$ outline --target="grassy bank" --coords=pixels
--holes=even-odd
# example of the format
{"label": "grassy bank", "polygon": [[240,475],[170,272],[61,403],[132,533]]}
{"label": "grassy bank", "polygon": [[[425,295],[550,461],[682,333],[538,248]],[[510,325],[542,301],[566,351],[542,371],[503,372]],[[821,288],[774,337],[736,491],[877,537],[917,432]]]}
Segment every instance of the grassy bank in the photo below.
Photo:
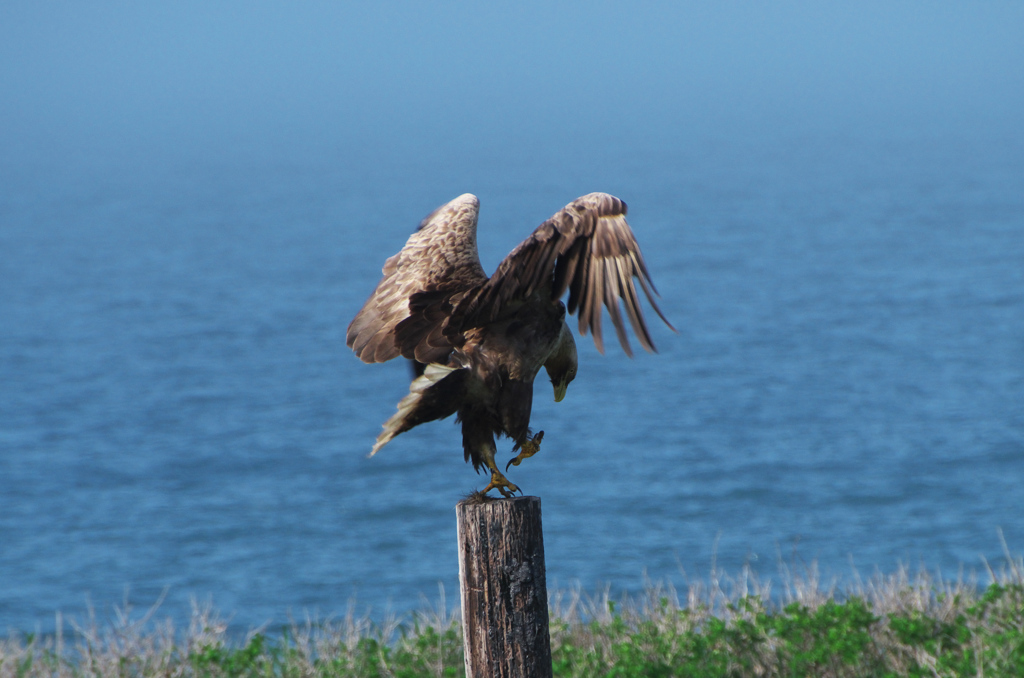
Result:
{"label": "grassy bank", "polygon": [[[556,677],[704,676],[1024,676],[1024,563],[1011,559],[1003,572],[987,572],[989,584],[982,588],[972,581],[945,582],[922,572],[912,576],[905,570],[840,587],[822,584],[813,568],[797,576],[784,571],[779,591],[747,570],[734,579],[716,574],[681,593],[669,586],[651,584],[641,598],[613,600],[607,591],[587,597],[574,590],[557,592],[551,598],[551,639]],[[342,619],[297,623],[277,632],[253,631],[243,639],[232,640],[225,623],[210,610],[195,607],[188,629],[175,629],[170,621],[155,622],[155,609],[137,619],[123,611],[111,624],[99,624],[94,618],[70,624],[52,637],[17,636],[0,640],[0,678],[47,676],[189,677],[254,676],[281,677],[371,677],[463,676],[460,624],[442,601],[437,608],[376,623],[351,613]]]}

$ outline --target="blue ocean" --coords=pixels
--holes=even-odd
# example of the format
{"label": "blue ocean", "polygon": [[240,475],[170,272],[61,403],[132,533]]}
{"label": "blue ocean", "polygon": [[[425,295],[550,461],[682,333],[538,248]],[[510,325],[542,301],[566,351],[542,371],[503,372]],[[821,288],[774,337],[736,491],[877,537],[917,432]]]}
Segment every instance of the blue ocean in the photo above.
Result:
{"label": "blue ocean", "polygon": [[[214,606],[238,630],[355,610],[378,619],[435,604],[442,587],[449,607],[458,605],[455,503],[488,481],[463,462],[460,431],[450,419],[420,426],[368,458],[369,448],[411,381],[407,363],[363,364],[345,347],[346,327],[377,283],[382,265],[432,209],[466,191],[480,196],[480,257],[489,271],[540,223],[577,196],[600,190],[622,197],[674,333],[646,309],[658,353],[625,357],[605,322],[605,355],[579,336],[580,370],[564,401],[556,405],[546,379],[537,383],[531,427],[546,432],[541,452],[508,474],[527,494],[542,497],[548,588],[636,592],[653,579],[678,586],[749,566],[764,580],[815,566],[827,583],[920,567],[949,579],[985,574],[1024,548],[1024,146],[1019,120],[1021,60],[995,58],[1021,49],[1013,30],[974,33],[954,14],[924,22],[921,60],[861,56],[869,43],[892,44],[919,19],[855,23],[834,46],[814,19],[765,18],[792,31],[784,41],[722,16],[670,24],[604,16],[587,27],[622,31],[629,53],[580,38],[550,59],[525,55],[493,29],[448,52],[435,52],[412,18],[386,29],[369,13],[350,34],[378,63],[345,61],[351,43],[324,38],[342,24],[308,17],[280,22],[264,3],[256,19],[233,22],[137,8],[123,30],[90,13],[68,32],[26,8],[4,51],[4,157],[0,159],[0,633],[55,629],[56,619],[109,618],[125,603],[186,625],[193,601]],[[513,35],[550,36],[510,20]],[[963,38],[945,62],[946,36]],[[43,61],[16,60],[11,44]],[[693,63],[677,43],[708,57]],[[526,79],[487,81],[492,71]]]}
{"label": "blue ocean", "polygon": [[379,279],[379,268],[430,210],[466,189],[481,196],[480,244],[487,270],[552,212],[590,188],[612,190],[630,205],[629,217],[677,335],[648,315],[659,352],[628,359],[610,337],[604,357],[581,338],[580,375],[558,405],[544,380],[538,383],[532,424],[547,432],[541,454],[512,470],[512,480],[543,501],[549,586],[638,590],[646,578],[677,583],[751,565],[765,578],[779,575],[779,562],[816,564],[828,578],[921,566],[950,578],[1001,561],[1000,529],[1011,549],[1024,543],[1024,154],[995,147],[861,142],[809,148],[782,142],[741,159],[736,147],[624,157],[608,186],[578,181],[535,187],[528,169],[455,182],[443,193],[411,171],[389,190],[357,173],[208,167],[147,183],[129,176],[78,177],[54,197],[46,177],[24,182],[4,205],[0,439],[0,628],[51,629],[56,610],[68,617],[125,602],[146,608],[167,591],[160,614],[185,619],[192,598],[211,603],[242,627],[286,622],[289,615],[342,613],[353,599],[362,610],[402,612],[436,599],[439,585],[458,600],[454,503],[487,482],[462,461],[460,430],[448,420],[421,426],[367,459],[371,442],[409,385],[408,364],[363,365],[345,346],[345,328]]}

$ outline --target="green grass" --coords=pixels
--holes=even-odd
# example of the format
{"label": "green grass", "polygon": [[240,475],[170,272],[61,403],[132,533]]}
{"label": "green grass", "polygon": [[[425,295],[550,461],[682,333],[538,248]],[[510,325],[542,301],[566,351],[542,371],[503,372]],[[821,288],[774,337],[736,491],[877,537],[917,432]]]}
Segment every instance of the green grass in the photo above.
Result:
{"label": "green grass", "polygon": [[[823,585],[813,567],[798,577],[783,571],[782,590],[773,594],[771,581],[761,582],[749,569],[732,579],[713,571],[709,582],[692,583],[682,597],[672,586],[650,583],[642,597],[613,600],[607,590],[588,597],[575,590],[556,592],[551,598],[551,641],[555,676],[596,678],[692,676],[853,676],[1024,676],[1024,562],[1010,558],[1003,572],[988,571],[990,583],[982,589],[973,581],[946,582],[923,571],[911,577],[906,570],[845,586]],[[437,608],[375,623],[350,611],[343,619],[298,622],[274,634],[254,630],[243,639],[231,640],[226,625],[213,611],[195,606],[188,629],[176,630],[169,620],[154,621],[156,606],[138,619],[122,609],[111,623],[101,624],[94,617],[72,625],[67,637],[58,616],[58,633],[45,638],[21,635],[0,640],[0,678],[115,676],[120,678],[177,677],[377,677],[463,676],[461,629],[457,615],[446,610],[443,595]]]}

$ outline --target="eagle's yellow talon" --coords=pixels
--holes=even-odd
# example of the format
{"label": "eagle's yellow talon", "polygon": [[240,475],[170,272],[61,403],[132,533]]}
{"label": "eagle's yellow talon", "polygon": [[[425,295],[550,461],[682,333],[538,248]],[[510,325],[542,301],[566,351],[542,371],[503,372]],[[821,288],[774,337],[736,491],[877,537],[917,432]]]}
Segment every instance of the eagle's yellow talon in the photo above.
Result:
{"label": "eagle's yellow talon", "polygon": [[517,466],[526,458],[533,456],[538,452],[544,435],[544,431],[539,431],[536,435],[522,443],[519,454],[508,462],[506,466],[506,472],[510,466]]}
{"label": "eagle's yellow talon", "polygon": [[501,495],[507,498],[512,498],[517,490],[522,494],[522,490],[517,486],[509,481],[496,469],[492,471],[491,481],[480,493],[485,494],[492,489],[497,489]]}

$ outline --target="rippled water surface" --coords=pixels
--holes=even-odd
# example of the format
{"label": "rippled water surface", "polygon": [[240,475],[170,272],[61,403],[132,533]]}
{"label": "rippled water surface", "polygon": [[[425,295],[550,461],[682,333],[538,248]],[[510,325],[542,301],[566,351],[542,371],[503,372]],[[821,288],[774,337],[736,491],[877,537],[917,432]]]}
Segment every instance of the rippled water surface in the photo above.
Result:
{"label": "rippled water surface", "polygon": [[547,432],[541,454],[513,471],[512,479],[543,499],[549,585],[639,589],[644,579],[705,577],[714,558],[728,572],[749,561],[764,577],[776,577],[778,558],[816,561],[828,577],[922,565],[947,575],[1001,561],[1000,528],[1016,553],[1024,541],[1024,153],[991,141],[835,140],[634,151],[607,158],[607,173],[529,165],[450,170],[443,187],[429,162],[383,177],[356,167],[192,167],[142,177],[121,171],[10,176],[0,208],[0,628],[52,629],[55,611],[80,616],[91,601],[103,615],[126,596],[143,608],[168,591],[161,612],[182,620],[192,597],[211,602],[242,628],[309,612],[341,614],[352,597],[376,615],[418,607],[444,584],[450,604],[458,598],[454,503],[486,481],[462,461],[459,431],[447,420],[401,436],[371,460],[365,453],[409,383],[406,364],[362,365],[344,346],[345,327],[376,283],[381,266],[428,211],[466,190],[481,195],[481,252],[487,269],[542,220],[580,193],[607,189],[624,199],[676,334],[651,321],[659,353],[629,360],[612,344],[604,357],[582,339],[580,376],[557,406],[539,383],[532,423]]}

